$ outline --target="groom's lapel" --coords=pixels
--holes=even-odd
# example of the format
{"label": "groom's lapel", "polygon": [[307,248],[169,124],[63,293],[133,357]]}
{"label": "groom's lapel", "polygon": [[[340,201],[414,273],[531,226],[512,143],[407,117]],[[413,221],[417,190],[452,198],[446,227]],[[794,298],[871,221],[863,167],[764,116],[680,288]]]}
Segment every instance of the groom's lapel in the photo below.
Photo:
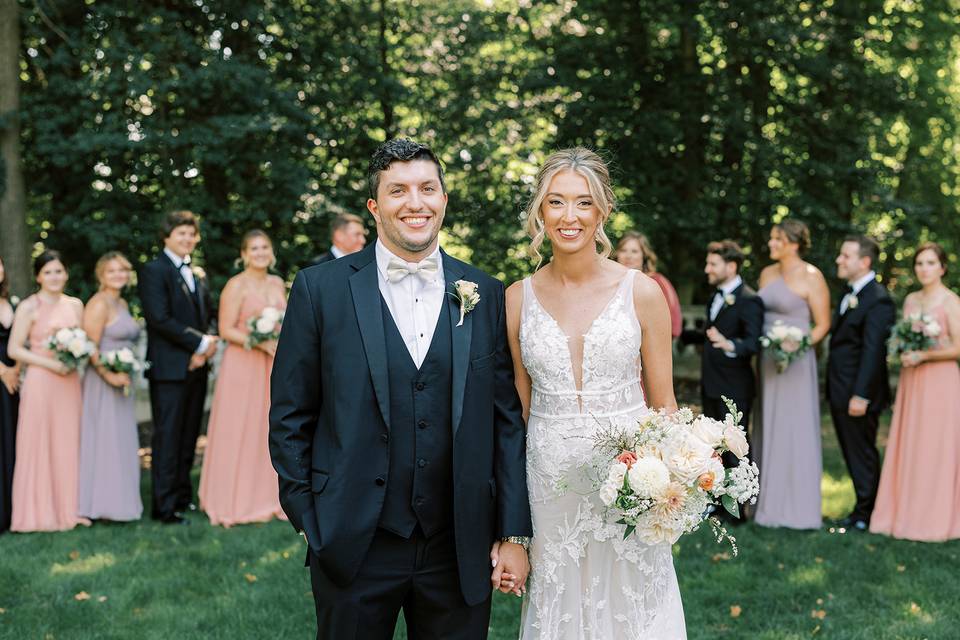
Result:
{"label": "groom's lapel", "polygon": [[358,271],[349,277],[349,284],[366,357],[377,401],[386,426],[390,429],[390,405],[386,347],[377,265],[373,243],[353,266]]}
{"label": "groom's lapel", "polygon": [[466,381],[469,365],[469,358],[472,334],[472,314],[467,313],[461,326],[457,326],[460,319],[460,306],[459,299],[453,294],[455,282],[463,277],[464,273],[462,267],[445,253],[441,251],[444,270],[446,297],[449,306],[449,319],[451,327],[452,341],[452,421],[454,438],[459,428],[463,412],[463,401]]}

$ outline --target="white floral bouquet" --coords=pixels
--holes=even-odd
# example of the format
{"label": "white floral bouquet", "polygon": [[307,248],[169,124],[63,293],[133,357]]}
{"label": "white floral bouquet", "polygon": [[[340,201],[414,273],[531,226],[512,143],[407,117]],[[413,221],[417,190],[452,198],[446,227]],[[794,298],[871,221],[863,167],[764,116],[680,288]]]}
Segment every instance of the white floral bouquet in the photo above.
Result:
{"label": "white floral bouquet", "polygon": [[47,343],[47,348],[53,352],[55,358],[72,370],[82,368],[96,349],[96,345],[89,339],[85,331],[81,327],[61,328],[50,337]]}
{"label": "white floral bouquet", "polygon": [[[99,361],[102,367],[108,371],[116,373],[125,373],[130,375],[143,369],[143,365],[137,360],[132,350],[128,347],[99,353]],[[129,386],[124,384],[123,391],[125,396],[129,395]]]}
{"label": "white floral bouquet", "polygon": [[261,311],[260,315],[249,318],[247,324],[249,331],[245,344],[245,348],[249,350],[264,342],[278,339],[284,316],[284,312],[274,307],[268,306]]}
{"label": "white floral bouquet", "polygon": [[[670,414],[662,411],[648,413],[635,426],[625,430],[614,426],[600,431],[595,438],[594,447],[601,453],[612,457],[607,476],[600,488],[599,497],[607,509],[607,518],[625,526],[624,539],[635,534],[646,544],[673,543],[684,534],[694,531],[708,518],[718,540],[729,539],[736,554],[735,541],[709,512],[720,505],[734,516],[739,516],[739,504],[755,503],[759,488],[759,470],[747,457],[748,446],[744,429],[739,423],[742,416],[730,400],[724,398],[729,411],[723,423],[705,416],[697,416],[687,407]],[[721,455],[729,450],[738,458],[738,465],[729,469],[724,467]]]}
{"label": "white floral bouquet", "polygon": [[902,354],[912,351],[924,351],[933,347],[942,331],[941,324],[930,315],[918,313],[913,313],[903,318],[893,326],[888,344],[888,352],[891,359],[897,362]]}
{"label": "white floral bouquet", "polygon": [[785,324],[778,320],[765,335],[760,338],[761,345],[774,359],[778,373],[784,373],[791,363],[801,357],[811,346],[810,336],[799,328]]}

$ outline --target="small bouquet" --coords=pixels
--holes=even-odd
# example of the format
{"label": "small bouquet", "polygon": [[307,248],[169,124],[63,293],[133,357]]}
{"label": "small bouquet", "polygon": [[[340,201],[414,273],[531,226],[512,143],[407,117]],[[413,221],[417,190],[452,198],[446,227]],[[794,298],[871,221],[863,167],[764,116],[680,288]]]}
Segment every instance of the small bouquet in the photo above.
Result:
{"label": "small bouquet", "polygon": [[793,361],[801,357],[811,346],[810,336],[797,327],[787,325],[778,320],[765,335],[760,338],[761,345],[774,359],[778,373],[783,373]]}
{"label": "small bouquet", "polygon": [[[125,373],[130,375],[143,369],[142,364],[136,360],[134,353],[130,348],[125,347],[120,349],[100,353],[99,360],[101,366],[108,371],[115,373]],[[129,385],[124,385],[123,390],[124,396],[129,396]]]}
{"label": "small bouquet", "polygon": [[[634,534],[648,544],[673,543],[685,533],[695,531],[708,518],[718,541],[728,538],[736,555],[736,543],[715,518],[709,518],[709,513],[719,505],[735,516],[739,516],[739,505],[748,502],[755,503],[759,488],[759,472],[756,464],[747,460],[748,446],[744,429],[739,423],[743,417],[730,400],[723,398],[729,411],[723,423],[702,415],[696,416],[687,407],[670,414],[663,411],[652,412],[641,419],[635,427],[624,431],[614,427],[598,432],[593,447],[601,453],[612,457],[607,476],[600,489],[599,498],[607,508],[607,517],[625,526],[624,539]],[[738,457],[738,466],[726,469],[721,456],[726,450]]]}
{"label": "small bouquet", "polygon": [[927,314],[914,313],[903,318],[893,326],[888,344],[888,350],[890,358],[897,362],[904,353],[912,351],[924,351],[930,349],[936,344],[936,340],[942,332],[942,328],[936,320]]}
{"label": "small bouquet", "polygon": [[72,370],[82,368],[96,349],[96,345],[90,340],[82,328],[62,328],[55,332],[49,339],[46,347],[53,352],[55,358]]}
{"label": "small bouquet", "polygon": [[264,342],[279,339],[280,329],[284,316],[284,312],[274,307],[267,306],[261,312],[259,316],[251,317],[247,322],[249,333],[244,347],[249,350]]}

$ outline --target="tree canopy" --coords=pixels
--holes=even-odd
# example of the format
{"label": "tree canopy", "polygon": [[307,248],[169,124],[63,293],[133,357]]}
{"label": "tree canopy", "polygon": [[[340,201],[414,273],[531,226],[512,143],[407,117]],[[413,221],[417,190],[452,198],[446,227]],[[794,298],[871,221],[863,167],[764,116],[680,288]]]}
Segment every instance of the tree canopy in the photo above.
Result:
{"label": "tree canopy", "polygon": [[911,285],[910,257],[920,240],[940,240],[955,263],[960,244],[960,0],[753,1],[501,0],[401,1],[318,0],[131,3],[109,0],[21,2],[21,121],[28,226],[34,245],[58,248],[71,266],[72,290],[85,294],[93,288],[92,266],[100,253],[119,248],[141,263],[156,250],[160,215],[171,208],[189,208],[202,216],[202,259],[217,288],[232,274],[241,235],[260,226],[274,238],[281,274],[290,275],[328,245],[328,222],[337,212],[365,213],[365,165],[375,146],[390,136],[406,135],[434,146],[447,167],[450,196],[445,247],[503,279],[512,280],[532,271],[520,220],[538,165],[552,149],[583,144],[601,151],[612,165],[620,205],[611,223],[611,236],[636,227],[649,235],[668,274],[688,301],[703,292],[701,269],[706,242],[726,237],[740,241],[749,252],[748,280],[766,263],[765,242],[771,224],[789,215],[809,223],[815,244],[809,259],[829,274],[841,238],[853,230],[870,232],[883,244],[883,275],[899,291]]}

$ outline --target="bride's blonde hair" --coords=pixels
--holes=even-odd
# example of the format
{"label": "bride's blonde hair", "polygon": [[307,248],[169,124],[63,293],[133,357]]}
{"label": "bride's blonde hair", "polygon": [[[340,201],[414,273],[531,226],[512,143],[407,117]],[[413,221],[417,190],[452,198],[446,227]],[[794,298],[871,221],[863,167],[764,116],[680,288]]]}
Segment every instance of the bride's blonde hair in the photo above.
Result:
{"label": "bride's blonde hair", "polygon": [[609,170],[606,163],[597,153],[582,147],[575,147],[556,151],[547,158],[537,175],[535,192],[526,209],[526,230],[531,239],[528,250],[531,256],[537,258],[539,267],[542,262],[543,257],[539,250],[545,240],[544,223],[541,207],[551,182],[556,175],[564,171],[573,171],[585,178],[588,184],[590,194],[601,214],[601,219],[596,231],[595,240],[600,247],[600,254],[604,259],[612,253],[612,244],[605,231],[604,226],[615,206],[615,197],[611,186]]}

